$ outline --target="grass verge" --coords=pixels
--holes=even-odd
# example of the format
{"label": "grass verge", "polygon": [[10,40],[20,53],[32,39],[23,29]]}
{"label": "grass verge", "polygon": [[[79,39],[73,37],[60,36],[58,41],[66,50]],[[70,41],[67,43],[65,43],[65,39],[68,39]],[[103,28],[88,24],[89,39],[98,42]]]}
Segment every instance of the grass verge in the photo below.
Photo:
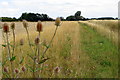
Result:
{"label": "grass verge", "polygon": [[92,66],[94,66],[92,70],[90,72],[94,75],[91,77],[100,78],[116,78],[118,74],[117,75],[118,71],[118,57],[117,59],[118,53],[118,47],[113,44],[112,43],[112,42],[105,37],[102,36],[93,29],[87,25],[83,23],[80,23],[81,29],[81,44],[82,48],[81,46],[82,51],[86,53],[90,58],[90,62],[92,62]]}

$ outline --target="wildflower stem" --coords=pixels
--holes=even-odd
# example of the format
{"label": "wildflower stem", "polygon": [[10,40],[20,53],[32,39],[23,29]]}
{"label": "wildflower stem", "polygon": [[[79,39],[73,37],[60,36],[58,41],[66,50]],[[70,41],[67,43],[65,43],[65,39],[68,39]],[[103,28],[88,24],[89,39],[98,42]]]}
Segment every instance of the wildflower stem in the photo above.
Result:
{"label": "wildflower stem", "polygon": [[35,78],[35,66],[36,68],[35,61],[37,59],[34,59],[33,70],[33,78]]}
{"label": "wildflower stem", "polygon": [[13,28],[13,46],[14,44],[13,48],[13,52],[12,57],[14,55],[15,45],[15,33]]}
{"label": "wildflower stem", "polygon": [[30,42],[29,33],[27,28],[25,28],[27,33],[28,41],[30,47],[31,47]]}
{"label": "wildflower stem", "polygon": [[8,53],[8,58],[11,58],[10,51],[9,43],[8,38],[8,33],[6,33],[7,45],[8,51],[7,49]]}
{"label": "wildflower stem", "polygon": [[10,61],[11,65],[11,70],[12,76],[10,77],[14,78],[14,73],[13,75],[14,70],[13,69],[13,65],[12,61]]}
{"label": "wildflower stem", "polygon": [[[39,62],[40,52],[40,45],[39,44],[37,45],[38,51],[38,60]],[[39,42],[40,40],[40,31],[39,33]]]}
{"label": "wildflower stem", "polygon": [[51,40],[49,43],[48,48],[47,46],[42,55],[43,58],[44,56],[44,55],[47,51],[51,45],[52,42],[56,34],[58,27],[57,25],[56,28]]}
{"label": "wildflower stem", "polygon": [[[8,58],[11,59],[10,48],[8,38],[8,33],[6,33],[7,42],[8,52]],[[13,71],[13,65],[11,61],[10,60],[11,66],[11,70],[12,76],[10,77],[13,77],[14,76]]]}
{"label": "wildflower stem", "polygon": [[32,51],[33,54],[34,52],[31,45],[30,40],[29,33],[27,28],[25,28],[27,33],[28,41],[28,43]]}

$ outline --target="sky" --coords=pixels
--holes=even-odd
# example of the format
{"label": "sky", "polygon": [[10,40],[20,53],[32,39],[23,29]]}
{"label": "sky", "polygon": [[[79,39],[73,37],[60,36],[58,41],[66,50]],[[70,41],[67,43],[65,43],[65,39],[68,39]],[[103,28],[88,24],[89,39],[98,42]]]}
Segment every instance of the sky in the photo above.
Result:
{"label": "sky", "polygon": [[22,13],[26,12],[30,13],[28,12],[38,13],[43,14],[41,13],[48,14],[48,16],[53,17],[51,18],[61,17],[61,16],[65,18],[70,15],[74,15],[77,11],[81,11],[81,15],[87,18],[93,18],[97,17],[95,18],[102,17],[114,17],[114,18],[118,17],[118,4],[119,0],[0,0],[0,17],[14,17],[18,18],[20,17]]}

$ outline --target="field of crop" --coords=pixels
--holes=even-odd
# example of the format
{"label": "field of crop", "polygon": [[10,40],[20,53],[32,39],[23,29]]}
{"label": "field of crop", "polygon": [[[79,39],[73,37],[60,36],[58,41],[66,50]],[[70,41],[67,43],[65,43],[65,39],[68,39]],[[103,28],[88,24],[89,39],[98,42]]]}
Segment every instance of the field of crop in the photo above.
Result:
{"label": "field of crop", "polygon": [[[8,32],[9,44],[7,44],[7,42],[6,33],[2,32],[2,62],[1,64],[2,68],[3,78],[11,77],[11,76],[16,78],[33,78],[37,77],[46,78],[117,78],[118,76],[118,45],[117,47],[118,41],[118,24],[117,20],[92,20],[88,21],[62,21],[60,25],[57,30],[56,34],[50,46],[45,45],[50,43],[51,39],[53,36],[56,29],[55,22],[42,22],[43,28],[42,32],[40,32],[40,42],[38,47],[35,43],[35,40],[38,35],[38,33],[36,30],[37,22],[28,22],[28,26],[29,38],[31,44],[29,46],[28,39],[26,30],[23,26],[23,22],[15,22],[15,46],[14,46],[12,29]],[[38,54],[40,51],[40,59],[41,59],[40,64],[35,62],[35,58],[39,56],[35,56],[37,51],[38,49]],[[15,48],[14,53],[14,55],[9,61],[8,58],[8,52],[7,52],[10,47],[10,53],[12,53],[13,52],[13,48]],[[45,54],[43,59],[41,58],[42,54],[46,48],[47,47],[49,47],[48,51]],[[21,38],[23,40],[23,44],[22,46],[20,42]],[[9,24],[10,26],[11,22],[5,22]],[[2,24],[4,23],[3,21]],[[10,68],[12,67],[13,69]]]}

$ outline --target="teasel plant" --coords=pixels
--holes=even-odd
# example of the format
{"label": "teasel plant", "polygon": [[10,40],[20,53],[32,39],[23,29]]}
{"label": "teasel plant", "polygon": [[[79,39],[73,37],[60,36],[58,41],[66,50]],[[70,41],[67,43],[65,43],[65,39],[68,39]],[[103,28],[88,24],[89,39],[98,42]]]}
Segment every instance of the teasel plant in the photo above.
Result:
{"label": "teasel plant", "polygon": [[[19,43],[20,47],[20,53],[23,54],[23,48],[22,48],[24,44],[24,40],[22,39],[21,38]],[[24,58],[21,54],[20,59],[19,65],[23,63],[24,59]]]}
{"label": "teasel plant", "polygon": [[25,20],[23,20],[23,25],[27,33],[28,43],[31,49],[32,49],[31,42],[30,41],[30,37],[28,29],[29,26],[27,21]]}
{"label": "teasel plant", "polygon": [[13,51],[12,56],[14,56],[15,46],[15,41],[16,43],[15,38],[15,23],[11,23],[11,27],[13,35]]}
{"label": "teasel plant", "polygon": [[55,27],[56,25],[55,31],[48,45],[44,45],[46,46],[46,48],[43,52],[42,54],[42,58],[44,58],[44,56],[47,51],[51,45],[52,42],[57,32],[58,27],[61,25],[61,20],[58,16],[55,21]]}
{"label": "teasel plant", "polygon": [[9,40],[9,36],[8,38],[9,34],[8,36],[9,31],[9,27],[7,23],[4,23],[3,26],[3,31],[6,35],[7,46],[7,50],[8,58],[10,62],[11,66],[11,75],[12,73],[11,78],[15,77],[14,76],[13,69],[13,61],[15,60],[15,56],[12,56],[11,53],[10,45]]}
{"label": "teasel plant", "polygon": [[16,68],[14,70],[15,77],[13,78],[19,78],[20,70]]}
{"label": "teasel plant", "polygon": [[[39,37],[39,42],[40,40],[40,32],[42,32],[43,28],[43,26],[41,22],[42,21],[38,21],[37,26],[38,37],[36,39],[38,39]],[[38,42],[37,46],[38,50],[38,62],[40,59],[39,60],[40,57],[40,44]],[[36,44],[36,43],[35,42],[35,44]]]}
{"label": "teasel plant", "polygon": [[[41,64],[39,63],[43,62],[41,65],[41,69],[43,68],[44,64],[45,61],[49,59],[50,58],[45,58],[44,55],[50,47],[53,40],[57,32],[58,27],[61,25],[61,21],[59,17],[57,19],[56,17],[55,23],[55,27],[56,25],[55,31],[48,45],[46,44],[46,40],[43,44],[46,48],[45,49],[41,55],[42,55],[41,58],[41,59],[38,64]],[[42,71],[40,69],[40,73],[42,73]]]}
{"label": "teasel plant", "polygon": [[3,67],[3,75],[4,75],[8,78],[10,78],[8,67]]}
{"label": "teasel plant", "polygon": [[[35,45],[36,45],[35,56],[34,56],[33,61],[34,61],[33,68],[34,71],[33,71],[33,78],[35,78],[36,77],[35,74],[36,72],[35,71],[38,68],[39,68],[38,65],[36,65],[39,58],[39,57],[38,55],[39,55],[39,42],[40,42],[40,38],[38,37],[35,38]],[[37,51],[38,51],[38,54],[37,54]],[[38,57],[37,57],[38,56]]]}

